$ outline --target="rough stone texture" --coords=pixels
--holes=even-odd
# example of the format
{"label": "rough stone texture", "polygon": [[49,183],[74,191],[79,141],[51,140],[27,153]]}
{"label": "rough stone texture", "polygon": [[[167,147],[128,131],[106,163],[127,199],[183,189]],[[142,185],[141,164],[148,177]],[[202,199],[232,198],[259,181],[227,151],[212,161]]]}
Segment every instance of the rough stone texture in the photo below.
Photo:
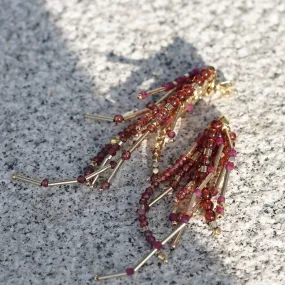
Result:
{"label": "rough stone texture", "polygon": [[[242,1],[215,0],[195,1],[139,1],[2,0],[0,8],[0,81],[1,109],[0,144],[1,197],[0,220],[0,284],[93,284],[92,277],[96,272],[110,273],[120,271],[136,262],[149,249],[138,229],[135,212],[139,196],[146,185],[149,169],[151,142],[145,144],[123,168],[115,180],[110,191],[100,194],[80,186],[43,189],[9,180],[13,172],[23,172],[36,177],[66,178],[76,176],[88,161],[119,127],[84,120],[83,113],[88,112],[114,114],[144,106],[133,97],[136,91],[161,84],[189,70],[192,66],[210,64],[220,69],[226,78],[235,81],[240,94],[227,98],[211,99],[197,106],[192,116],[184,120],[175,143],[168,148],[168,157],[177,156],[209,121],[220,114],[227,115],[239,136],[237,147],[238,153],[237,170],[231,178],[226,218],[222,222],[223,236],[213,240],[202,221],[194,222],[183,237],[183,243],[176,251],[169,253],[169,264],[160,266],[154,257],[140,273],[128,279],[114,280],[102,284],[285,284],[284,267],[284,162],[284,121],[285,4],[282,0]],[[165,201],[152,211],[152,226],[157,227],[156,234],[161,237],[170,231],[166,217],[171,206],[170,201]],[[164,166],[169,164],[166,156]]]}

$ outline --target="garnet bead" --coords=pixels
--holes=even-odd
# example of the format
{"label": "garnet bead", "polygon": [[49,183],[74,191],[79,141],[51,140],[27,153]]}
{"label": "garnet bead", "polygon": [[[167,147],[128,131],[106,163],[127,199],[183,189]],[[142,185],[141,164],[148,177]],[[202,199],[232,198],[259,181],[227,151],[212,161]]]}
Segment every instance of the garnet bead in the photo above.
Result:
{"label": "garnet bead", "polygon": [[205,188],[201,191],[202,197],[202,198],[207,200],[211,198],[211,196],[212,196],[210,191],[206,188]]}
{"label": "garnet bead", "polygon": [[216,143],[214,139],[207,139],[204,143],[204,147],[212,149],[215,147]]}
{"label": "garnet bead", "polygon": [[156,126],[152,124],[151,124],[147,126],[147,130],[152,133],[156,131]]}
{"label": "garnet bead", "polygon": [[128,151],[124,151],[123,155],[122,153],[122,158],[125,160],[129,160],[131,157],[131,153]]}
{"label": "garnet bead", "polygon": [[109,189],[111,184],[107,181],[105,181],[101,183],[100,188],[100,189],[105,190]]}
{"label": "garnet bead", "polygon": [[211,74],[211,71],[207,69],[202,69],[200,73],[202,77],[206,80],[210,78]]}
{"label": "garnet bead", "polygon": [[195,89],[191,84],[188,84],[184,85],[182,90],[187,94],[187,98],[188,97],[192,96],[195,90]]}
{"label": "garnet bead", "polygon": [[212,210],[207,210],[205,214],[205,218],[207,222],[210,222],[215,220],[215,212]]}
{"label": "garnet bead", "polygon": [[211,124],[211,127],[215,129],[221,129],[223,125],[221,121],[219,120],[213,120]]}
{"label": "garnet bead", "polygon": [[199,75],[198,75],[194,77],[193,81],[196,82],[199,86],[203,86],[204,82],[204,79]]}
{"label": "garnet bead", "polygon": [[82,184],[83,182],[84,184],[86,180],[84,176],[82,175],[81,175],[77,177],[77,182]]}
{"label": "garnet bead", "polygon": [[179,90],[176,94],[177,98],[182,102],[186,100],[187,98],[186,92],[182,90]]}
{"label": "garnet bead", "polygon": [[113,120],[115,123],[119,123],[123,122],[124,119],[122,115],[118,114],[116,115],[115,115]]}
{"label": "garnet bead", "polygon": [[117,163],[116,161],[110,161],[110,163],[109,163],[112,169],[114,169],[116,167]]}
{"label": "garnet bead", "polygon": [[153,102],[149,102],[146,106],[148,109],[153,110],[156,106]]}
{"label": "garnet bead", "polygon": [[46,178],[42,180],[41,185],[43,187],[48,187],[48,179]]}
{"label": "garnet bead", "polygon": [[202,208],[204,208],[202,209],[206,211],[208,210],[212,210],[213,208],[213,203],[209,200],[203,200],[201,203]]}
{"label": "garnet bead", "polygon": [[168,132],[167,130],[167,136],[170,138],[174,138],[176,135],[174,131],[173,130],[169,130]]}

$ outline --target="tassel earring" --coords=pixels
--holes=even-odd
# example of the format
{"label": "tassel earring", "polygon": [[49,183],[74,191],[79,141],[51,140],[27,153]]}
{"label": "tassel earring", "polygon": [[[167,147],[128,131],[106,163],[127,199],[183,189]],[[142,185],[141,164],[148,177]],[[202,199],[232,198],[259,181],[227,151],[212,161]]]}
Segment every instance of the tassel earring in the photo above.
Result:
{"label": "tassel earring", "polygon": [[[125,161],[130,159],[132,154],[140,145],[145,140],[153,134],[157,134],[153,155],[153,173],[157,174],[159,170],[158,167],[161,152],[167,139],[173,139],[175,135],[174,129],[178,119],[184,115],[187,111],[191,112],[194,105],[201,98],[219,90],[223,93],[229,93],[232,85],[228,82],[221,83],[217,76],[216,70],[212,67],[207,67],[200,70],[195,69],[188,73],[175,79],[174,81],[163,84],[160,88],[149,91],[142,91],[136,97],[141,100],[158,93],[166,93],[156,102],[147,104],[145,109],[140,110],[130,115],[116,115],[113,117],[108,117],[100,115],[95,115],[87,114],[85,118],[109,121],[118,124],[135,119],[132,123],[122,131],[117,134],[109,143],[105,145],[91,161],[82,174],[76,178],[60,181],[51,181],[47,178],[39,180],[25,176],[21,174],[13,174],[12,178],[44,187],[81,183],[90,186],[91,188],[99,186],[99,190],[105,190],[109,188],[113,178]],[[102,174],[110,170],[109,176],[101,179]]]}
{"label": "tassel earring", "polygon": [[[139,201],[138,219],[146,240],[150,244],[151,250],[147,255],[133,267],[127,268],[124,272],[120,273],[103,276],[96,275],[94,279],[99,281],[117,277],[129,276],[135,273],[155,254],[162,262],[167,262],[166,255],[163,250],[166,244],[170,244],[171,248],[176,248],[179,244],[181,238],[191,218],[198,216],[202,216],[212,232],[213,235],[218,235],[222,232],[218,225],[218,220],[224,216],[225,196],[230,173],[234,168],[234,162],[236,155],[235,145],[236,135],[231,130],[228,122],[224,116],[219,120],[214,120],[203,133],[199,134],[195,141],[189,148],[174,164],[151,180],[151,185],[143,192]],[[156,239],[148,226],[147,213],[151,208],[167,194],[172,194],[174,197],[174,205],[169,216],[169,219],[174,229],[169,235],[160,240]],[[164,191],[153,199],[151,198],[158,190],[159,184],[168,184]]]}

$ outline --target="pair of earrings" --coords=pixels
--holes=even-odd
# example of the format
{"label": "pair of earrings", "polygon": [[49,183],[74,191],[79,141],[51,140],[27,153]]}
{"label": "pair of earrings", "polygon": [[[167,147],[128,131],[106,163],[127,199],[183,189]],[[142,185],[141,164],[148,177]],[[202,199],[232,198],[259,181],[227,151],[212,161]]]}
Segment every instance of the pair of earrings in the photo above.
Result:
{"label": "pair of earrings", "polygon": [[[133,267],[127,268],[124,272],[105,276],[95,276],[95,280],[103,280],[118,277],[132,275],[154,255],[164,262],[168,262],[163,249],[166,244],[170,242],[172,249],[177,247],[186,226],[194,215],[203,215],[214,235],[218,235],[221,231],[216,221],[224,216],[225,195],[230,173],[234,168],[234,163],[236,152],[234,148],[236,136],[231,130],[229,123],[225,117],[213,120],[205,130],[198,136],[185,153],[178,158],[176,162],[163,172],[159,171],[160,156],[166,141],[176,136],[174,129],[179,118],[184,116],[186,112],[191,112],[194,106],[202,97],[210,95],[218,90],[224,93],[229,93],[232,85],[228,82],[221,83],[213,66],[200,69],[195,69],[190,72],[178,77],[174,81],[163,84],[162,87],[149,91],[142,91],[136,97],[141,100],[156,94],[165,93],[156,103],[147,103],[146,108],[128,115],[116,115],[112,117],[87,114],[86,118],[110,121],[120,124],[130,120],[134,120],[128,126],[111,139],[110,143],[106,144],[91,161],[82,174],[76,178],[60,181],[51,181],[47,178],[39,180],[15,173],[12,178],[44,187],[55,186],[79,183],[98,188],[102,191],[110,188],[112,180],[125,161],[129,160],[136,149],[153,134],[157,135],[153,151],[153,173],[150,179],[150,186],[143,192],[139,201],[138,218],[141,227],[146,239],[152,249],[140,262]],[[174,204],[169,216],[169,220],[174,229],[170,234],[163,239],[156,239],[149,227],[147,216],[148,210],[165,196],[170,194],[174,195]],[[162,184],[167,186],[160,194],[154,195]],[[109,172],[108,176],[103,178],[104,174]]]}

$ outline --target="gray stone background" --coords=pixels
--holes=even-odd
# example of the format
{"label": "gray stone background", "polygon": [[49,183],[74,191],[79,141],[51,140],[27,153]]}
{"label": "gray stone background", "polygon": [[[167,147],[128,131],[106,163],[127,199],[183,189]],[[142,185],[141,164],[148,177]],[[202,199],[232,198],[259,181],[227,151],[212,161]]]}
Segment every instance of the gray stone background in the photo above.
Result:
{"label": "gray stone background", "polygon": [[[107,123],[85,121],[83,114],[87,112],[112,114],[121,113],[134,108],[142,108],[145,103],[137,101],[134,95],[138,90],[156,86],[190,70],[194,66],[212,65],[221,70],[225,77],[236,82],[239,93],[228,98],[218,97],[198,104],[192,116],[188,116],[181,124],[177,140],[169,146],[163,162],[165,168],[169,162],[168,158],[182,153],[192,139],[213,118],[222,114],[228,116],[238,136],[238,154],[237,169],[231,179],[225,219],[220,223],[224,234],[217,239],[212,238],[205,224],[195,220],[185,234],[182,245],[175,251],[169,253],[169,264],[162,265],[154,258],[135,276],[129,279],[111,280],[102,284],[285,284],[284,267],[284,161],[284,110],[285,4],[282,0],[240,1],[214,0],[196,1],[172,0],[137,1],[45,0],[0,0],[0,94],[1,98],[0,131],[1,212],[0,217],[0,284],[94,284],[92,278],[95,273],[110,273],[120,271],[133,264],[144,255],[148,248],[140,232],[135,213],[140,194],[147,185],[152,141],[147,142],[121,170],[109,191],[102,194],[77,186],[43,189],[10,180],[12,173],[16,171],[37,177],[63,178],[77,175],[97,151],[120,128]],[[152,224],[157,235],[162,237],[170,231],[167,218],[172,202],[166,199],[150,213]]]}

